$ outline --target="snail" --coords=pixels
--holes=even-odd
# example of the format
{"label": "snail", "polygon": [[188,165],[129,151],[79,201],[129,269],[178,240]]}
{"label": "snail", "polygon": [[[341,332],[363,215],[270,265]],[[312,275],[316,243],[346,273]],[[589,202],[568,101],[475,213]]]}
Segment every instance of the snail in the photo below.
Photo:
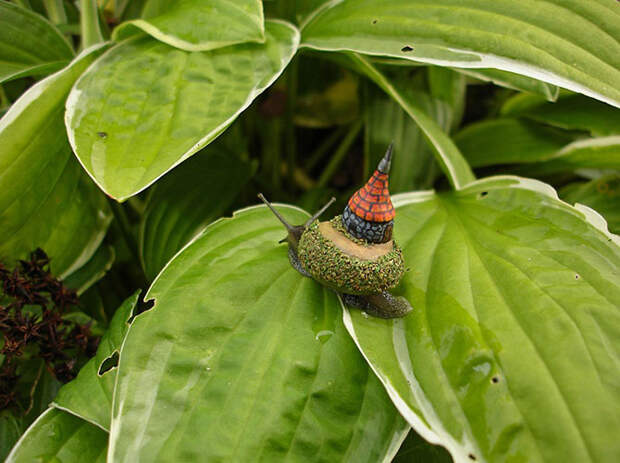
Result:
{"label": "snail", "polygon": [[334,197],[303,225],[293,226],[260,194],[258,196],[283,224],[287,231],[287,237],[279,242],[288,242],[288,255],[291,264],[298,272],[317,281],[340,294],[343,301],[346,305],[358,308],[371,315],[382,318],[402,317],[413,309],[405,298],[392,295],[389,290],[397,286],[405,270],[402,250],[392,238],[394,213],[388,189],[388,177],[393,150],[391,144],[372,176],[364,186],[351,196],[343,212],[329,221],[319,222],[317,218],[335,201]]}

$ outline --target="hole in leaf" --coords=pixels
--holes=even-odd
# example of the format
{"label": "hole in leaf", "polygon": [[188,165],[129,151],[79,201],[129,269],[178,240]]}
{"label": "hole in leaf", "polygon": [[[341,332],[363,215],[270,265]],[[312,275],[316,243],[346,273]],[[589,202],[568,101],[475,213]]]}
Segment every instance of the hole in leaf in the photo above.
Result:
{"label": "hole in leaf", "polygon": [[97,132],[97,134],[100,138],[104,139],[107,138],[107,132]]}
{"label": "hole in leaf", "polygon": [[474,455],[470,453],[468,456],[470,460],[476,461],[476,459],[475,455]]}
{"label": "hole in leaf", "polygon": [[488,195],[488,192],[487,191],[483,191],[479,193],[478,197],[479,199],[484,197]]}
{"label": "hole in leaf", "polygon": [[576,280],[580,279],[580,275],[579,274],[575,274],[575,278]]}
{"label": "hole in leaf", "polygon": [[377,19],[374,19],[372,22],[372,24],[377,24]]}
{"label": "hole in leaf", "polygon": [[491,380],[494,383],[499,383],[499,377],[495,376],[493,376]]}
{"label": "hole in leaf", "polygon": [[402,52],[409,52],[413,51],[413,48],[410,46],[407,45],[402,48],[401,49]]}
{"label": "hole in leaf", "polygon": [[150,299],[147,301],[145,301],[140,297],[131,315],[131,316],[127,322],[128,324],[132,324],[135,318],[143,313],[152,309],[155,305],[155,299]]}
{"label": "hole in leaf", "polygon": [[98,375],[101,376],[112,369],[117,367],[119,362],[119,355],[118,351],[114,351],[111,355],[104,360],[101,364],[98,371]]}

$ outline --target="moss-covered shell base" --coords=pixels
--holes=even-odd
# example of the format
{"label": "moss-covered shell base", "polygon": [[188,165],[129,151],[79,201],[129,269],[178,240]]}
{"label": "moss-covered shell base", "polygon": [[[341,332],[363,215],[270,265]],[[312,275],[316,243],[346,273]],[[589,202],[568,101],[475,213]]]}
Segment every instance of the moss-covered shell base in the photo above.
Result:
{"label": "moss-covered shell base", "polygon": [[375,259],[369,260],[359,258],[344,252],[322,234],[317,220],[304,231],[299,243],[297,252],[300,263],[303,267],[314,279],[338,292],[347,294],[362,295],[374,294],[394,288],[399,282],[404,272],[404,263],[401,250],[394,241],[393,248],[385,254]]}

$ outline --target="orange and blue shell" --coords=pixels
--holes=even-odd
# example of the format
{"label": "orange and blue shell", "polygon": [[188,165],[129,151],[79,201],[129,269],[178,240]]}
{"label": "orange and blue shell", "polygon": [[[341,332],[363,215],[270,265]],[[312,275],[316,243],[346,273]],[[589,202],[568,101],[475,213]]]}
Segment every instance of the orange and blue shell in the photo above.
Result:
{"label": "orange and blue shell", "polygon": [[392,237],[393,220],[395,215],[395,211],[391,201],[388,186],[389,181],[388,177],[393,149],[391,144],[372,176],[365,185],[352,195],[342,215],[343,224],[349,233],[359,239],[372,243],[380,243],[389,241]]}

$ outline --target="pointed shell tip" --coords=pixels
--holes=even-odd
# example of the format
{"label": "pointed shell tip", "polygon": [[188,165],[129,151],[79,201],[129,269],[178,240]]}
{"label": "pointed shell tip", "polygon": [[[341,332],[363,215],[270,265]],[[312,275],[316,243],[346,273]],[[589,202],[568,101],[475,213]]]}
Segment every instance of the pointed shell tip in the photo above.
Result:
{"label": "pointed shell tip", "polygon": [[389,173],[393,151],[393,147],[394,143],[393,141],[389,146],[386,152],[386,153],[380,162],[377,168],[378,171],[386,174]]}

